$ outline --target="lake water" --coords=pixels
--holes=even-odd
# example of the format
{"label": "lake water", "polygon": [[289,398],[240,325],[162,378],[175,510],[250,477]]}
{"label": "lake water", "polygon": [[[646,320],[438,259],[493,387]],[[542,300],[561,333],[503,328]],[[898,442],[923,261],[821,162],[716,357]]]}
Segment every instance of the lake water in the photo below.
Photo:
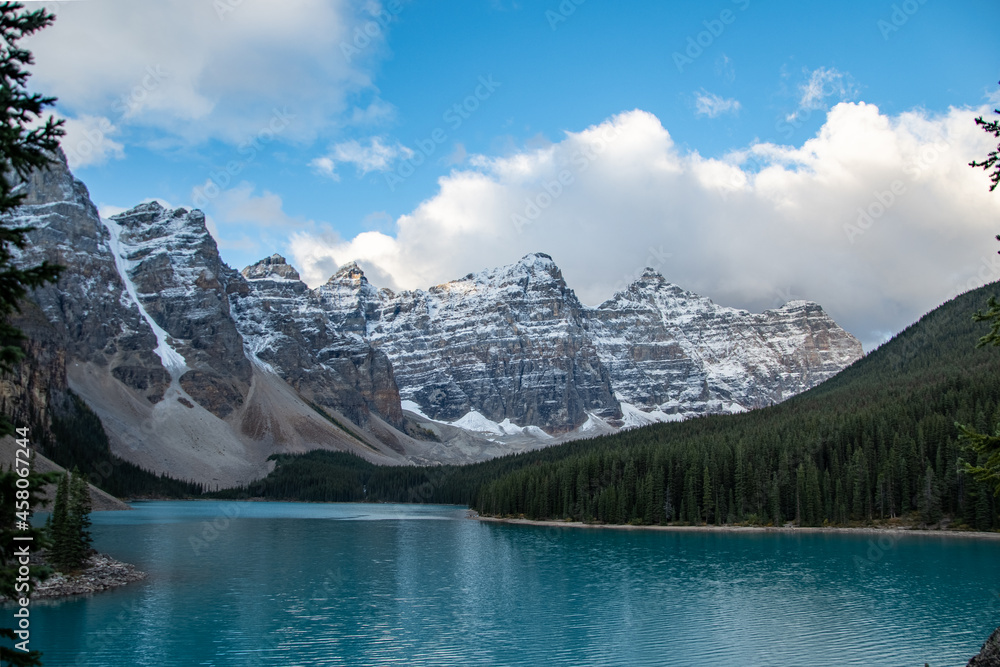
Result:
{"label": "lake water", "polygon": [[44,664],[125,667],[152,665],[801,665],[964,665],[1000,620],[1000,541],[919,536],[874,542],[871,535],[626,531],[508,525],[467,520],[465,509],[443,506],[200,502],[142,502],[131,512],[94,513],[94,546],[149,573],[148,580],[96,596],[32,605],[31,646],[44,651]]}

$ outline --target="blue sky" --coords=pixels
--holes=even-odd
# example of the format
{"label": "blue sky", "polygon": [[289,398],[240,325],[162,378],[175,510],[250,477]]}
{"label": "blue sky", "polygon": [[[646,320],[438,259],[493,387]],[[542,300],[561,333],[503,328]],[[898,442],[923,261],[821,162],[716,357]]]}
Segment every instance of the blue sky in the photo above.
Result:
{"label": "blue sky", "polygon": [[[996,2],[919,2],[764,3],[760,0],[698,2],[472,0],[320,2],[80,0],[42,3],[58,14],[57,24],[30,41],[37,59],[33,87],[61,98],[57,111],[71,121],[64,146],[75,172],[108,214],[151,198],[206,210],[225,261],[237,269],[275,251],[287,255],[314,285],[340,264],[357,259],[380,287],[421,288],[539,250],[552,254],[585,303],[597,304],[649,263],[673,281],[725,304],[760,310],[794,297],[818,301],[870,348],[961,288],[1000,278],[989,258],[1000,196],[988,197],[986,176],[963,165],[989,150],[989,138],[962,125],[999,104],[1000,52],[993,48],[1000,7]],[[580,155],[590,128],[614,128],[607,153]],[[903,190],[866,227],[863,216],[897,180]],[[553,185],[563,171],[569,183],[548,204]],[[905,173],[907,160],[922,167]]]}

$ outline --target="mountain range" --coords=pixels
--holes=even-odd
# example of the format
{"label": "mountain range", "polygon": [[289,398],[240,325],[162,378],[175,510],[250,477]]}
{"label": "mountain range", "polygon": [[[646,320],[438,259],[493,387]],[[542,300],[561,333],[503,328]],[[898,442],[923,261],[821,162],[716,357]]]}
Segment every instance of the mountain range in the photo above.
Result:
{"label": "mountain range", "polygon": [[239,272],[224,264],[201,211],[146,203],[102,220],[83,183],[73,177],[63,160],[47,170],[33,173],[18,189],[27,196],[10,223],[34,227],[16,261],[29,266],[46,259],[66,267],[58,283],[35,290],[18,321],[31,333],[30,361],[17,378],[2,385],[3,395],[42,422],[68,404],[72,390],[99,416],[115,454],[152,471],[211,485],[241,484],[267,474],[272,454],[324,449],[354,452],[375,463],[465,463],[593,434],[707,414],[740,412],[782,401],[833,376],[862,356],[861,346],[815,303],[797,300],[759,314],[722,306],[672,284],[651,268],[601,306],[582,305],[549,254],[533,253],[513,263],[423,290],[397,292],[372,286],[356,262],[342,267],[324,284],[312,290],[281,255],[273,255]]}

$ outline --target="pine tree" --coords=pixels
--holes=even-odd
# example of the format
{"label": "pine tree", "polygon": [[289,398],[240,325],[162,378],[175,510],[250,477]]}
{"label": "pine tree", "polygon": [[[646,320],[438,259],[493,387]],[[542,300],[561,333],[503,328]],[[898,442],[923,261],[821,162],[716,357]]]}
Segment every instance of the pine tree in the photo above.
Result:
{"label": "pine tree", "polygon": [[935,524],[940,521],[942,513],[941,506],[940,490],[932,467],[928,465],[923,481],[919,507],[922,521],[926,524],[930,525]]}
{"label": "pine tree", "polygon": [[[959,424],[960,438],[966,450],[976,455],[977,461],[975,465],[963,461],[964,470],[979,481],[992,484],[995,495],[1000,496],[1000,429],[992,436],[981,432],[986,429],[977,429]],[[980,339],[977,346],[1000,346],[1000,304],[995,296],[989,298],[986,311],[977,311],[973,317],[974,321],[988,322],[991,327],[991,331]],[[986,169],[995,168],[990,176],[991,181],[990,192],[994,191],[1000,181],[1000,165],[998,165],[998,151],[991,151],[983,162],[971,161],[970,166]],[[974,120],[986,133],[992,133],[994,137],[1000,137],[1000,121],[987,122],[981,116]],[[995,113],[1000,114],[1000,109],[996,109]]]}
{"label": "pine tree", "polygon": [[707,462],[703,470],[703,490],[702,509],[703,519],[706,524],[711,522],[713,514],[714,504],[713,500],[714,496],[711,477]]}
{"label": "pine tree", "polygon": [[[55,18],[43,9],[28,13],[20,13],[24,6],[17,3],[2,3],[0,7],[0,71],[0,192],[0,215],[6,215],[20,205],[26,194],[13,192],[19,179],[26,178],[33,169],[43,168],[52,162],[50,155],[57,151],[62,121],[56,121],[50,116],[42,126],[28,131],[25,126],[41,117],[43,108],[54,103],[54,98],[28,93],[25,86],[29,73],[21,68],[34,62],[30,52],[16,46],[18,40],[47,26]],[[9,316],[19,310],[19,302],[30,289],[55,280],[61,268],[45,262],[35,267],[21,268],[14,265],[14,250],[26,247],[28,227],[12,227],[0,223],[0,370],[11,371],[24,355],[21,345],[24,337],[20,330],[9,323]],[[0,422],[0,435],[13,433],[13,427],[5,417]]]}
{"label": "pine tree", "polygon": [[[29,74],[24,68],[33,63],[31,52],[16,46],[19,40],[48,26],[55,18],[43,9],[26,13],[20,3],[0,3],[0,147],[0,219],[4,218],[23,201],[25,194],[13,191],[20,179],[26,178],[32,170],[45,167],[52,162],[51,156],[58,148],[62,122],[50,117],[38,125],[44,107],[54,104],[54,98],[28,93],[26,87]],[[31,289],[56,280],[61,268],[48,263],[26,268],[14,265],[15,252],[26,247],[29,228],[0,223],[0,371],[11,372],[24,356],[21,344],[24,339],[23,333],[8,320],[19,308],[19,303]],[[31,536],[36,547],[44,546],[43,530],[16,530],[17,486],[18,476],[13,470],[0,473],[0,594],[14,597],[18,563],[14,555],[14,535]],[[0,645],[0,663],[20,666],[41,665],[41,653],[37,651],[24,652]],[[52,477],[30,472],[28,479],[28,498],[30,506],[40,505],[39,488]],[[14,426],[5,415],[0,415],[0,436],[14,433]],[[0,636],[15,641],[16,635],[12,628],[0,628]],[[37,579],[45,576],[45,570],[35,567],[29,578]]]}
{"label": "pine tree", "polygon": [[78,469],[74,469],[70,483],[70,496],[68,500],[68,512],[73,532],[72,552],[75,566],[80,567],[85,563],[89,555],[92,541],[89,529],[91,525],[90,514],[92,507],[89,488],[86,478],[80,474]]}
{"label": "pine tree", "polygon": [[[974,160],[968,164],[974,168],[980,168],[987,170],[994,168],[990,176],[991,183],[990,192],[994,191],[1000,182],[1000,146],[999,144],[997,149],[989,153],[984,161],[980,162]],[[982,129],[988,134],[993,134],[994,138],[1000,137],[1000,121],[986,121],[980,116],[975,119],[976,124],[982,126]],[[996,109],[995,113],[1000,114],[1000,109]]]}
{"label": "pine tree", "polygon": [[49,537],[51,545],[48,551],[48,559],[51,564],[62,572],[70,569],[73,562],[73,533],[69,509],[70,484],[71,480],[70,475],[67,471],[60,477],[56,492],[53,509],[50,519],[50,530]]}

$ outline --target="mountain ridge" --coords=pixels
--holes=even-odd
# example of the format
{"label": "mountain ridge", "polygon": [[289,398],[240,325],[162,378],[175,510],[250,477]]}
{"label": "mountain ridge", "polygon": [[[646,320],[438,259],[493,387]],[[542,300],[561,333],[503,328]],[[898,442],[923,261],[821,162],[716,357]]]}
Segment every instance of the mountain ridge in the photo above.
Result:
{"label": "mountain ridge", "polygon": [[[860,354],[860,346],[815,304],[798,303],[757,315],[718,306],[647,271],[630,287],[634,300],[619,295],[594,309],[581,303],[550,254],[533,252],[516,261],[422,290],[396,292],[371,285],[357,261],[344,264],[321,286],[311,290],[291,264],[277,252],[237,272],[223,262],[201,211],[146,202],[105,220],[100,217],[85,187],[62,163],[32,174],[20,188],[29,196],[11,221],[35,227],[18,261],[27,266],[45,259],[68,266],[59,283],[34,290],[32,297],[52,329],[50,344],[64,351],[64,369],[48,373],[54,393],[62,390],[56,374],[100,416],[114,454],[151,470],[206,484],[242,483],[267,473],[269,455],[323,448],[355,453],[377,463],[462,463],[544,446],[571,438],[654,422],[756,407],[746,397],[766,387],[768,401],[781,400],[821,380]],[[732,351],[747,348],[765,361],[751,367],[733,361]],[[699,332],[687,333],[688,348],[668,340],[692,322]],[[641,392],[650,380],[662,382],[657,391]],[[768,335],[783,342],[767,347]],[[733,375],[752,378],[739,385]],[[718,345],[728,337],[740,344]]]}
{"label": "mountain ridge", "polygon": [[[649,267],[633,283],[596,307],[583,306],[548,253],[531,253],[510,264],[485,270],[429,288],[396,293],[371,286],[357,262],[343,266],[319,289],[337,324],[367,338],[389,356],[396,368],[402,399],[413,401],[431,418],[453,421],[474,410],[497,424],[507,418],[520,425],[537,425],[555,434],[568,424],[577,429],[592,416],[618,427],[624,424],[621,408],[626,403],[652,415],[651,422],[714,413],[737,412],[778,402],[823,381],[862,355],[860,343],[841,328],[814,302],[796,301],[759,313],[722,306],[671,283]],[[578,349],[564,356],[562,368],[544,369],[579,380],[580,369],[591,392],[552,416],[506,399],[501,375],[492,369],[525,361],[526,335],[538,344],[558,331],[570,341],[575,333]],[[487,346],[477,346],[467,341],[469,329],[507,349],[505,354]],[[562,353],[556,345],[545,352],[550,363]],[[483,372],[496,382],[482,388]],[[468,372],[461,365],[479,368],[479,373]],[[577,352],[583,363],[574,367]]]}

